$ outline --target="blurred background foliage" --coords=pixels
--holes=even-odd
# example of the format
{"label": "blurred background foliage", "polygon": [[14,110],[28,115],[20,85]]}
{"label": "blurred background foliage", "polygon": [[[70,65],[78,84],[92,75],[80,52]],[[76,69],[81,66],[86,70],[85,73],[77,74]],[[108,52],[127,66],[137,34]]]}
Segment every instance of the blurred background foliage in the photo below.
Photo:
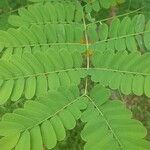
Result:
{"label": "blurred background foliage", "polygon": [[[145,14],[146,18],[150,18],[150,0],[118,0],[118,4],[117,6],[113,6],[108,10],[102,10],[99,12],[94,12],[93,11],[92,16],[98,20],[104,19],[110,17],[112,17],[123,14],[127,14],[133,16],[137,14],[141,13]],[[148,131],[147,139],[150,141],[150,99],[147,98],[143,96],[139,97],[131,95],[127,96],[121,95],[122,94],[118,91],[112,91],[112,98],[114,98],[121,99],[125,104],[133,113],[133,118],[140,120],[147,129]],[[26,6],[30,4],[27,0],[0,0],[0,30],[7,30],[10,26],[7,21],[10,14],[17,13],[17,10],[22,7]],[[68,131],[67,135],[68,135],[67,141],[59,143],[57,147],[52,150],[82,150],[83,148],[84,143],[81,139],[79,132],[83,129],[83,124],[79,121],[77,124],[76,128],[72,131]],[[11,111],[18,107],[22,107],[23,105],[23,101],[25,100],[20,100],[20,102],[16,104],[7,104],[7,106],[1,107],[0,108],[0,118],[4,113],[8,112],[12,112]],[[134,13],[129,14],[131,13],[130,12],[134,11]]]}
{"label": "blurred background foliage", "polygon": [[11,26],[9,25],[7,20],[8,20],[9,15],[16,12],[18,8],[22,7],[28,4],[27,0],[0,0],[0,29],[6,30],[7,29]]}

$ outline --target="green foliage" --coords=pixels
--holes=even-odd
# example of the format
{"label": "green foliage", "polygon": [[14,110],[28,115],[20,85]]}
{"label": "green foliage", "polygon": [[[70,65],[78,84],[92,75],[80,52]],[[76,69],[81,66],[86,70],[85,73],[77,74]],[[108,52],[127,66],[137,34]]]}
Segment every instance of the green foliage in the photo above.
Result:
{"label": "green foliage", "polygon": [[[149,144],[146,140],[141,140],[142,137],[145,137],[146,133],[146,129],[141,126],[141,123],[131,119],[131,113],[122,106],[121,102],[116,100],[112,101],[108,100],[109,96],[109,92],[105,89],[98,86],[93,89],[91,93],[91,97],[89,97],[90,101],[87,109],[83,114],[82,120],[87,123],[84,128],[84,129],[81,134],[83,139],[88,142],[85,145],[84,149],[86,150],[91,149],[95,150],[100,149],[109,149],[110,147],[115,150],[119,150],[123,148],[129,150],[137,149],[138,150],[145,150],[149,148]],[[92,103],[93,105],[90,104]]]}
{"label": "green foliage", "polygon": [[150,93],[149,89],[150,81],[149,63],[150,63],[149,57],[150,57],[149,53],[146,53],[142,55],[139,53],[133,53],[127,54],[127,52],[121,52],[123,51],[115,53],[106,52],[102,53],[98,52],[96,53],[95,51],[93,58],[93,63],[95,68],[90,69],[89,71],[92,76],[92,80],[96,82],[98,82],[97,81],[101,83],[105,86],[109,86],[110,88],[114,90],[119,89],[123,94],[128,95],[132,93],[136,95],[140,96],[144,94],[148,97],[150,97]]}
{"label": "green foliage", "polygon": [[1,0],[0,3],[0,29],[6,30],[7,29],[12,26],[8,23],[9,14],[10,16],[13,12],[14,14],[16,9],[25,5],[27,5],[27,0],[12,0],[14,1],[10,0]]}
{"label": "green foliage", "polygon": [[122,98],[124,99],[124,102],[127,106],[133,113],[133,118],[135,118],[142,122],[143,124],[147,129],[148,133],[146,139],[150,140],[150,114],[149,110],[150,108],[150,103],[149,98],[147,98],[143,96],[138,97],[138,96],[133,95],[127,96],[123,96],[122,94]]}
{"label": "green foliage", "polygon": [[24,52],[22,56],[18,57],[18,55],[13,55],[9,61],[1,60],[0,64],[1,72],[0,74],[1,78],[0,100],[0,104],[4,104],[7,100],[11,99],[11,101],[16,101],[20,99],[22,95],[24,95],[26,99],[30,99],[34,97],[35,95],[38,96],[45,93],[49,90],[54,90],[58,88],[60,86],[64,86],[68,87],[74,85],[78,85],[80,82],[80,78],[85,76],[84,69],[81,70],[82,61],[82,57],[79,52],[76,51],[71,53],[65,50],[62,50],[58,53],[56,53],[54,49],[49,49],[44,53],[37,49],[36,50],[36,51],[33,55],[29,52]]}
{"label": "green foliage", "polygon": [[[132,19],[129,18],[131,17],[123,17],[125,18],[120,21],[120,19],[118,18],[114,18],[111,23],[110,25],[100,22],[100,24],[96,26],[95,23],[88,24],[89,36],[90,41],[95,43],[91,46],[96,48],[99,49],[106,51],[104,50],[122,51],[126,50],[130,52],[133,52],[138,50],[143,52],[144,51],[148,51],[150,50],[149,39],[150,23],[145,21],[145,19],[144,15],[140,14],[141,15],[137,15]],[[98,28],[98,33],[97,31]]]}
{"label": "green foliage", "polygon": [[20,26],[24,25],[26,26],[30,26],[33,24],[38,24],[40,25],[49,23],[53,23],[57,25],[57,23],[61,23],[65,24],[67,23],[69,24],[78,23],[81,21],[82,17],[82,8],[79,4],[68,2],[67,3],[63,2],[61,2],[61,3],[56,1],[52,3],[48,2],[43,5],[40,4],[29,6],[28,9],[22,8],[18,10],[19,17],[18,15],[14,15],[9,18],[9,23],[15,26]]}
{"label": "green foliage", "polygon": [[93,12],[97,12],[111,8],[125,1],[111,0],[107,1],[101,0],[90,1],[49,0],[30,0],[30,2],[38,2],[18,10],[18,14],[11,15],[8,20],[13,27],[6,31],[0,30],[0,109],[1,113],[0,130],[0,146],[1,150],[36,150],[59,149],[63,148],[59,144],[66,140],[71,130],[75,129],[76,125],[80,122],[83,126],[78,133],[82,139],[82,143],[77,143],[78,147],[66,147],[65,149],[74,149],[97,150],[101,149],[108,150],[112,149],[117,150],[123,149],[126,150],[146,150],[150,149],[150,143],[144,139],[148,133],[140,122],[133,119],[130,111],[125,108],[124,104],[118,100],[111,100],[110,90],[119,90],[122,94],[127,95],[133,94],[139,96],[145,95],[146,97],[150,97],[150,58],[149,52],[150,48],[150,21],[146,19],[143,14],[139,14],[132,17],[128,16],[121,18],[118,16],[107,19],[99,20],[90,19],[89,16],[93,16]]}
{"label": "green foliage", "polygon": [[[34,150],[41,150],[44,144],[45,148],[51,149],[56,146],[57,141],[63,141],[66,135],[65,129],[70,130],[74,128],[76,124],[76,120],[80,119],[81,114],[81,110],[86,108],[86,99],[79,95],[78,90],[76,89],[67,90],[63,88],[59,88],[59,92],[55,91],[49,92],[47,96],[41,97],[34,101],[29,101],[25,103],[24,108],[20,109],[16,109],[13,113],[8,114],[8,113],[4,115],[0,124],[0,135],[5,137],[0,141],[1,149],[12,149],[16,145],[16,150],[23,150],[24,147],[27,150],[33,149]],[[16,135],[15,141],[11,135]],[[8,143],[5,145],[4,141]]]}
{"label": "green foliage", "polygon": [[91,13],[92,11],[96,11],[97,12],[101,10],[102,9],[108,9],[113,6],[115,6],[119,4],[124,3],[124,0],[106,0],[108,1],[102,0],[90,0],[92,1],[86,0],[82,0],[86,3],[85,6],[85,10],[87,13]]}

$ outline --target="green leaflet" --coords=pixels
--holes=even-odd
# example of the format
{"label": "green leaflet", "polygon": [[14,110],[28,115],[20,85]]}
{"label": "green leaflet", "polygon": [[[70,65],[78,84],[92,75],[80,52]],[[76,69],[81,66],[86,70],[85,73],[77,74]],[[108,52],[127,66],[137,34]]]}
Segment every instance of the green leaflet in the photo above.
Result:
{"label": "green leaflet", "polygon": [[[7,125],[8,121],[9,122],[17,121],[16,122],[18,125],[13,124],[15,125],[12,124],[9,125],[13,127],[14,126],[15,128],[15,126],[19,129],[22,129],[21,125],[19,128],[19,125],[24,124],[23,126],[26,127],[28,127],[30,124],[31,121],[33,125],[35,122],[30,119],[27,118],[19,114],[14,114],[13,117],[11,113],[7,113],[3,116],[5,116],[3,119],[4,123],[5,121]],[[5,133],[5,130],[4,131]]]}
{"label": "green leaflet", "polygon": [[68,86],[69,88],[70,84],[70,79],[67,73],[65,72],[61,72],[63,73],[59,73],[58,76],[60,81],[60,85],[63,85],[67,87]]}
{"label": "green leaflet", "polygon": [[100,5],[98,1],[96,1],[92,3],[92,9],[97,12],[99,11],[101,6]]}
{"label": "green leaflet", "polygon": [[140,75],[138,75],[134,77],[132,85],[133,87],[133,93],[136,95],[141,96],[143,93],[144,77]]}
{"label": "green leaflet", "polygon": [[150,76],[148,76],[145,78],[145,82],[144,89],[145,93],[149,98],[150,94],[149,87]]}
{"label": "green leaflet", "polygon": [[150,31],[149,33],[150,29],[150,21],[149,21],[146,26],[146,31],[147,31],[144,35],[144,39],[145,45],[148,50],[150,50],[150,44],[149,39]]}
{"label": "green leaflet", "polygon": [[56,137],[53,127],[49,121],[44,121],[46,122],[42,123],[41,127],[41,131],[43,139],[44,144],[46,148],[51,149],[54,147],[55,147],[56,143]]}
{"label": "green leaflet", "polygon": [[100,0],[99,1],[102,7],[108,9],[110,6],[110,1]]}
{"label": "green leaflet", "polygon": [[99,30],[99,34],[100,40],[106,40],[108,36],[108,25],[107,24],[103,24],[101,25],[100,23]]}
{"label": "green leaflet", "polygon": [[[23,92],[25,86],[25,82],[24,78],[20,78],[16,80],[15,83],[13,91],[11,96],[11,100],[13,101],[17,101],[21,96]],[[27,88],[27,87],[26,86],[26,88]]]}
{"label": "green leaflet", "polygon": [[146,21],[145,20],[145,16],[141,14],[135,17],[135,19],[136,24],[135,25],[135,30],[138,34],[138,32],[143,32],[145,27],[145,23]]}
{"label": "green leaflet", "polygon": [[33,75],[33,77],[29,77],[26,81],[25,88],[25,96],[27,99],[31,99],[35,94],[36,88],[36,79]]}
{"label": "green leaflet", "polygon": [[[97,102],[98,100],[98,105],[101,105],[106,102],[109,97],[110,96],[109,91],[108,91],[101,86],[96,86],[91,92],[91,96],[90,94],[91,98],[94,98]],[[99,91],[101,91],[101,96],[99,99],[99,94],[100,96]]]}
{"label": "green leaflet", "polygon": [[74,62],[73,61],[72,56],[68,51],[64,50],[60,52],[60,55],[62,58],[66,58],[64,59],[63,59],[63,63],[65,67],[65,69],[70,68],[72,68]]}
{"label": "green leaflet", "polygon": [[6,103],[4,102],[7,101],[9,98],[13,89],[14,81],[15,80],[9,80],[4,83],[3,84],[3,85],[0,89],[0,96],[1,94],[0,99],[0,104]]}
{"label": "green leaflet", "polygon": [[1,139],[0,140],[1,149],[4,150],[13,149],[17,143],[18,139],[19,139],[19,135],[17,134],[13,135],[5,137],[4,137]]}
{"label": "green leaflet", "polygon": [[32,55],[29,54],[31,53],[25,53],[22,55],[23,61],[24,59],[27,63],[28,62],[29,65],[33,68],[34,68],[33,72],[34,70],[34,73],[39,73],[44,71],[44,69],[43,65],[36,59],[37,58]]}
{"label": "green leaflet", "polygon": [[[136,84],[134,80],[134,84],[135,84],[134,88],[132,89],[132,87],[131,87],[133,80],[133,75],[129,74],[125,75],[121,74],[120,77],[121,75],[120,79],[121,78],[119,81],[121,82],[116,81],[118,82],[118,87],[115,89],[118,89],[120,85],[120,89],[123,94],[128,95],[131,93],[132,90],[134,91],[132,92],[137,93],[135,92],[136,90],[137,89],[133,89],[136,88],[137,85]],[[115,82],[114,84],[116,84]]]}
{"label": "green leaflet", "polygon": [[[64,111],[59,114],[59,116],[65,128],[70,130],[74,128],[76,124],[75,119],[71,113],[67,110]],[[67,120],[69,121],[66,121]]]}
{"label": "green leaflet", "polygon": [[59,88],[58,87],[60,86],[59,78],[57,74],[55,73],[56,74],[49,75],[48,78],[49,89],[52,90],[50,89],[54,90],[53,89],[55,90]]}
{"label": "green leaflet", "polygon": [[53,117],[50,121],[50,122],[53,126],[56,134],[56,136],[58,140],[58,141],[62,141],[66,136],[66,132],[62,122],[59,117],[55,116],[57,117]]}
{"label": "green leaflet", "polygon": [[6,121],[3,121],[2,123],[1,121],[0,128],[1,126],[0,131],[0,135],[2,136],[9,137],[9,135],[15,135],[13,134],[19,132],[25,127],[20,124]]}
{"label": "green leaflet", "polygon": [[89,36],[89,41],[90,43],[94,43],[98,40],[98,36],[96,30],[96,26],[97,28],[96,24],[92,24],[88,26],[87,31],[89,33],[87,33]]}
{"label": "green leaflet", "polygon": [[38,76],[37,79],[37,85],[36,94],[37,96],[40,95],[47,93],[48,89],[48,84],[47,86],[48,82],[47,84],[47,79],[44,75],[42,76]]}
{"label": "green leaflet", "polygon": [[22,133],[21,137],[15,148],[15,150],[22,150],[23,149],[30,150],[30,135],[29,131],[24,131],[26,132]]}
{"label": "green leaflet", "polygon": [[109,34],[110,38],[112,38],[117,37],[119,26],[120,28],[120,20],[117,18],[115,18],[112,22],[110,28]]}
{"label": "green leaflet", "polygon": [[43,148],[43,144],[41,134],[40,128],[41,127],[37,126],[33,128],[32,128],[30,132],[31,138],[30,136],[31,142],[31,150],[41,150]]}

